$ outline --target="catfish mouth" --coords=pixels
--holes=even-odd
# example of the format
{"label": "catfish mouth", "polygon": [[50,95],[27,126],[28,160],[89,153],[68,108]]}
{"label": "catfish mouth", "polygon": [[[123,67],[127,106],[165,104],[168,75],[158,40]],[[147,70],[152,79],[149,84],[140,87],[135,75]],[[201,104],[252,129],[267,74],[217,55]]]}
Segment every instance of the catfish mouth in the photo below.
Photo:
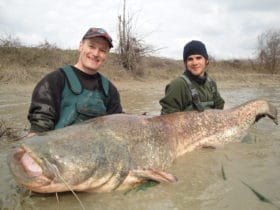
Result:
{"label": "catfish mouth", "polygon": [[14,175],[17,182],[25,186],[30,189],[32,189],[32,186],[41,185],[46,185],[50,183],[52,179],[52,178],[45,175],[44,172],[43,162],[40,162],[39,160],[34,153],[23,144],[22,143],[21,147],[13,151],[8,158],[8,164],[10,168],[11,173]]}
{"label": "catfish mouth", "polygon": [[23,144],[18,148],[11,152],[8,158],[8,163],[10,170],[14,177],[17,183],[30,190],[35,192],[42,193],[50,193],[66,191],[67,187],[64,183],[56,180],[56,176],[54,171],[48,165],[48,160],[40,157],[41,156],[34,152],[27,146]]}

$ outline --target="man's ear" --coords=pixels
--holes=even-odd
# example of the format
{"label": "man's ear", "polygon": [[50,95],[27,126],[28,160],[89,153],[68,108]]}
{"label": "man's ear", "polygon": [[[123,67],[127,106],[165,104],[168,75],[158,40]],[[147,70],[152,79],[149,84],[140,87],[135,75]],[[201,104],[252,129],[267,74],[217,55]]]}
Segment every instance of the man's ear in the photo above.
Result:
{"label": "man's ear", "polygon": [[84,43],[84,40],[81,40],[79,44],[79,46],[78,50],[81,52],[82,47]]}

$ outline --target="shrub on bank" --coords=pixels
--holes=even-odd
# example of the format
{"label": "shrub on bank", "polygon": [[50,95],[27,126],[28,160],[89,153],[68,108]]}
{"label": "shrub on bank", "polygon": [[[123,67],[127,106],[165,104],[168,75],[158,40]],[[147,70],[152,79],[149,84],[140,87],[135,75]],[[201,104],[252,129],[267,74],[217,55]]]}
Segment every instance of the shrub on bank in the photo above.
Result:
{"label": "shrub on bank", "polygon": [[[11,83],[22,83],[35,82],[41,79],[47,73],[62,66],[76,63],[78,58],[78,51],[68,49],[66,50],[60,49],[46,41],[42,44],[35,47],[29,47],[22,45],[19,40],[7,39],[0,39],[0,82]],[[134,79],[145,79],[149,78],[162,79],[171,79],[182,73],[184,69],[184,66],[182,60],[178,60],[149,56],[143,57],[141,60],[141,71],[144,73],[139,76],[125,70],[119,62],[117,55],[114,53],[110,53],[105,65],[100,70],[103,74],[114,80],[125,80],[129,78]],[[213,76],[219,79],[228,79],[232,77],[236,74],[242,74],[256,72],[258,68],[249,60],[228,60],[218,61],[211,59],[210,61],[209,70]]]}

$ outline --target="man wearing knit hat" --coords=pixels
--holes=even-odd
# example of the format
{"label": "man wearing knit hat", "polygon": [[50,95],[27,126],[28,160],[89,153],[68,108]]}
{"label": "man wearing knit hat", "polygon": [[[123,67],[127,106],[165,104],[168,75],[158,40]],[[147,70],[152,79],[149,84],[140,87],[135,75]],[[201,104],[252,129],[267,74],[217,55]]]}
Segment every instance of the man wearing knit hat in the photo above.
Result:
{"label": "man wearing knit hat", "polygon": [[205,45],[200,41],[194,40],[189,42],[184,46],[183,55],[183,60],[185,65],[185,69],[184,73],[168,84],[165,89],[165,96],[160,100],[160,104],[162,107],[161,114],[167,114],[175,112],[196,110],[199,111],[203,111],[206,109],[223,109],[225,103],[218,91],[217,88],[216,82],[210,77],[206,71],[206,68],[209,62],[208,59],[208,54]]}
{"label": "man wearing knit hat", "polygon": [[89,28],[80,41],[79,50],[79,57],[76,65],[68,65],[58,69],[48,74],[38,83],[33,92],[31,104],[29,110],[28,116],[31,126],[28,137],[38,133],[60,128],[77,123],[81,122],[88,119],[104,115],[118,113],[122,113],[122,108],[119,93],[116,87],[105,77],[98,72],[99,69],[104,63],[110,50],[113,46],[111,37],[103,28]]}

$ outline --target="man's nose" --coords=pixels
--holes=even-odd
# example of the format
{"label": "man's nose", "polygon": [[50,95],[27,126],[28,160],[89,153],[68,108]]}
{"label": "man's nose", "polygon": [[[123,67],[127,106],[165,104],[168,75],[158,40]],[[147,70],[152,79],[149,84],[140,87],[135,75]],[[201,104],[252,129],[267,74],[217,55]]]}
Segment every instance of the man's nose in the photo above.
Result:
{"label": "man's nose", "polygon": [[91,51],[94,56],[98,56],[100,52],[101,51],[97,48],[93,48],[95,49],[91,49],[93,50]]}

